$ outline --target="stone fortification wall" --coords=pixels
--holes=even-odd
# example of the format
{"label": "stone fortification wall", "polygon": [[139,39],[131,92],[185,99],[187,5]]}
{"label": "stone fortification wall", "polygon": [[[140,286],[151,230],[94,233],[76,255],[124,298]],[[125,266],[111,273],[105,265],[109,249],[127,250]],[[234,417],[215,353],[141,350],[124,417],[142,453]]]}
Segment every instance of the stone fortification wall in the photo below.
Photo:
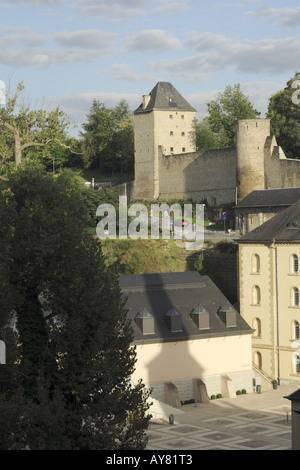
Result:
{"label": "stone fortification wall", "polygon": [[266,141],[270,134],[270,120],[266,119],[253,119],[249,120],[241,120],[237,122],[236,129],[237,172],[237,193],[238,201],[240,201],[255,189],[265,189],[264,150]]}
{"label": "stone fortification wall", "polygon": [[134,121],[134,134],[135,156],[135,173],[134,198],[139,199],[151,200],[155,193],[155,176],[157,172],[156,164],[157,156],[156,146],[154,144],[154,112],[146,114],[135,116]]}
{"label": "stone fortification wall", "polygon": [[300,160],[292,159],[286,157],[282,149],[277,144],[275,137],[269,137],[266,142],[264,154],[265,170],[265,188],[269,189],[279,188],[300,187]]}
{"label": "stone fortification wall", "polygon": [[236,153],[235,149],[221,149],[219,150],[210,150],[203,152],[196,152],[181,154],[164,155],[160,151],[159,162],[159,166],[160,184],[159,189],[160,199],[170,200],[171,199],[191,199],[196,202],[200,202],[206,199],[210,205],[216,205],[231,202],[235,202],[236,194]]}

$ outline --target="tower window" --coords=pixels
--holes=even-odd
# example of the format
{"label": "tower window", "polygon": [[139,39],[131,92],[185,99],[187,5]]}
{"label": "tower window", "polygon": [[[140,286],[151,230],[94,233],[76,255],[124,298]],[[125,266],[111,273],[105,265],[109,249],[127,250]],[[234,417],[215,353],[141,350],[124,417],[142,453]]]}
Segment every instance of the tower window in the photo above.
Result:
{"label": "tower window", "polygon": [[300,332],[299,323],[298,321],[294,321],[293,326],[293,339],[298,340],[300,339]]}
{"label": "tower window", "polygon": [[299,273],[298,272],[298,256],[296,254],[292,254],[290,258],[290,273],[295,274]]}
{"label": "tower window", "polygon": [[254,254],[252,257],[252,273],[258,274],[260,271],[260,258],[258,254]]}
{"label": "tower window", "polygon": [[252,304],[255,305],[260,305],[261,301],[261,297],[260,290],[259,286],[254,286],[252,290]]}
{"label": "tower window", "polygon": [[297,287],[293,287],[291,290],[291,306],[293,306],[295,307],[299,306],[299,289]]}

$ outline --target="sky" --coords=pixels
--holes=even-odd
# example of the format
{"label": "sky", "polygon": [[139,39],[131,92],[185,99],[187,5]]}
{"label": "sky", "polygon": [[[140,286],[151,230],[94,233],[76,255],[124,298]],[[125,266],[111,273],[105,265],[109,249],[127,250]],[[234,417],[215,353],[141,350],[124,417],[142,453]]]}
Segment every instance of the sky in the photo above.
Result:
{"label": "sky", "polygon": [[300,9],[299,2],[293,0],[281,1],[242,0],[209,2],[200,0],[0,0],[0,80],[13,90],[19,82],[23,82],[27,102],[34,108],[51,110],[59,106],[77,126],[75,133],[81,131],[94,99],[111,109],[124,98],[133,112],[142,101],[142,95],[149,94],[158,81],[170,81],[196,110],[199,121],[207,115],[207,103],[218,96],[229,85],[240,84],[242,90],[264,119],[266,115],[269,99],[272,95],[286,86],[286,82],[300,69]]}

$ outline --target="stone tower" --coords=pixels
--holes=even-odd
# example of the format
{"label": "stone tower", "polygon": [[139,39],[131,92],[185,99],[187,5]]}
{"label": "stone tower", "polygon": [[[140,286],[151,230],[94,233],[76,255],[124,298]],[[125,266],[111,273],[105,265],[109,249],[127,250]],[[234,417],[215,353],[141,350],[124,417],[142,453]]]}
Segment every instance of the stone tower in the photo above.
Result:
{"label": "stone tower", "polygon": [[134,199],[151,200],[159,197],[160,191],[160,185],[164,183],[159,178],[159,158],[162,153],[167,155],[174,154],[183,154],[195,151],[195,144],[192,133],[194,120],[196,116],[196,111],[180,94],[170,82],[158,82],[149,95],[144,95],[141,105],[134,111],[135,169]]}
{"label": "stone tower", "polygon": [[236,133],[237,168],[237,200],[240,201],[252,191],[258,189],[265,189],[265,163],[264,152],[267,139],[270,135],[270,119],[250,119],[248,120],[241,120],[237,122]]}

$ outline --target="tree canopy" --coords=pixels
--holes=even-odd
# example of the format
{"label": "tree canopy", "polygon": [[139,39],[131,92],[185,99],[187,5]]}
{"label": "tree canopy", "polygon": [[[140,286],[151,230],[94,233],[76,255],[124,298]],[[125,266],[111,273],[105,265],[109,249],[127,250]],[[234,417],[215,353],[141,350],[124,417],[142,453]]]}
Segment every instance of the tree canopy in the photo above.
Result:
{"label": "tree canopy", "polygon": [[297,95],[297,89],[300,85],[300,73],[296,72],[293,78],[288,81],[286,87],[270,97],[267,116],[270,120],[271,128],[271,132],[276,138],[278,145],[282,147],[287,157],[292,158],[300,158],[300,106]]}
{"label": "tree canopy", "polygon": [[83,144],[83,150],[86,166],[97,167],[105,171],[131,171],[133,167],[134,143],[132,114],[129,109],[127,102],[123,100],[113,108],[108,108],[102,103],[94,99],[87,117],[87,122],[83,124],[83,132],[81,133]]}
{"label": "tree canopy", "polygon": [[130,381],[136,358],[131,326],[128,321],[115,270],[105,264],[100,242],[92,238],[86,231],[89,220],[85,203],[79,186],[66,170],[56,177],[28,161],[9,175],[9,181],[0,181],[0,214],[1,218],[0,261],[0,277],[2,288],[0,294],[0,333],[7,346],[7,365],[0,368],[0,449],[143,449],[146,443],[144,431],[148,424],[147,407],[143,384],[132,385]]}
{"label": "tree canopy", "polygon": [[49,111],[42,109],[35,110],[31,109],[29,105],[25,105],[21,98],[24,91],[23,83],[19,83],[14,93],[7,95],[7,106],[0,109],[0,157],[2,174],[10,166],[13,161],[17,167],[25,156],[32,159],[37,159],[48,165],[60,167],[68,161],[69,155],[72,149],[68,141],[67,130],[70,124],[68,117],[58,106],[55,110]]}
{"label": "tree canopy", "polygon": [[237,120],[246,119],[253,119],[259,117],[260,113],[255,109],[249,99],[241,90],[240,84],[235,84],[233,87],[228,85],[223,92],[218,94],[218,98],[207,103],[208,115],[206,122],[209,124],[210,128],[216,136],[217,140],[217,148],[233,147],[235,143],[235,128]]}

